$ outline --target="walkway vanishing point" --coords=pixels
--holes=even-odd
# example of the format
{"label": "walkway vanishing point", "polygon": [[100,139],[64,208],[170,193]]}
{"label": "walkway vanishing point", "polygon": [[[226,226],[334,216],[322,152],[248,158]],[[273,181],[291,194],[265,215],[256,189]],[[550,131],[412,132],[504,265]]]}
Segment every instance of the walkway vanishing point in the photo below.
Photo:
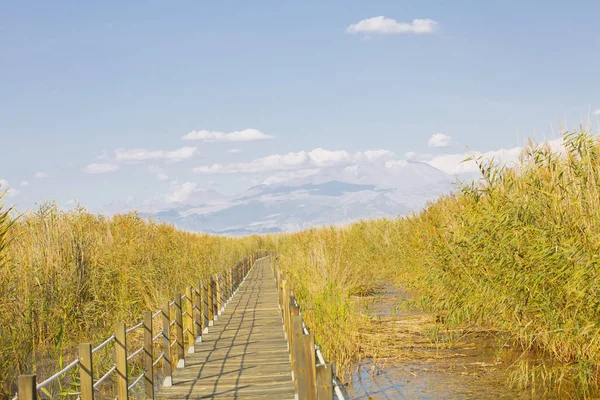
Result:
{"label": "walkway vanishing point", "polygon": [[268,257],[257,261],[238,291],[227,304],[224,311],[202,337],[202,342],[195,347],[195,353],[186,356],[185,367],[173,372],[173,386],[161,389],[157,398],[178,399],[217,398],[222,399],[294,399],[294,385],[288,349],[277,301],[277,289]]}
{"label": "walkway vanishing point", "polygon": [[[298,304],[273,251],[259,251],[217,274],[205,278],[195,286],[187,287],[170,301],[165,301],[159,311],[144,311],[141,322],[129,327],[123,322],[116,323],[113,334],[94,348],[91,343],[81,343],[78,348],[78,357],[53,375],[38,381],[37,375],[19,375],[17,384],[18,391],[12,400],[31,400],[56,398],[66,389],[80,400],[91,400],[95,398],[142,399],[265,399],[332,400],[345,400],[333,372],[333,365],[325,362],[313,336],[304,324]],[[111,368],[105,364],[106,359],[115,361]]]}

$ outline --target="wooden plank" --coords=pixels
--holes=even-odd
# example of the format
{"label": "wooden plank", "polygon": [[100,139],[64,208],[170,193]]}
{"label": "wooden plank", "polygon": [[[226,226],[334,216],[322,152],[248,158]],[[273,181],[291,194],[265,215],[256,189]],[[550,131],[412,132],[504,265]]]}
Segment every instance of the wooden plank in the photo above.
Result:
{"label": "wooden plank", "polygon": [[[215,398],[232,399],[257,399],[261,398],[294,399],[294,389],[288,351],[277,303],[277,285],[273,278],[269,260],[265,258],[257,263],[249,272],[244,285],[238,287],[236,295],[229,300],[222,314],[210,329],[202,338],[202,343],[197,345],[193,354],[186,354],[186,367],[173,372],[174,385],[169,388],[162,388],[156,398],[185,399]],[[236,268],[221,277],[220,294],[232,293],[234,284],[227,284],[236,278]],[[247,270],[247,264],[240,264],[240,278],[243,274],[242,266]],[[216,286],[214,290],[215,300],[219,298]]]}

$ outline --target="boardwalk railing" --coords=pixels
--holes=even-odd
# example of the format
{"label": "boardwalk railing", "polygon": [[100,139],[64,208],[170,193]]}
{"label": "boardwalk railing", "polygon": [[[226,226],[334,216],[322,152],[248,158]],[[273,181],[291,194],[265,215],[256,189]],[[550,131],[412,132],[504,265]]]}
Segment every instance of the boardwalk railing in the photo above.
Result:
{"label": "boardwalk railing", "polygon": [[270,253],[272,269],[277,283],[278,302],[280,307],[284,326],[284,332],[289,344],[290,357],[294,379],[295,390],[299,400],[331,400],[335,397],[339,400],[344,400],[344,396],[334,372],[334,363],[326,363],[319,348],[315,343],[315,337],[309,331],[304,323],[299,306],[284,273],[279,266],[276,254]]}
{"label": "boardwalk railing", "polygon": [[[102,384],[109,380],[115,383],[118,400],[127,399],[134,388],[143,382],[143,398],[154,399],[155,390],[158,386],[159,368],[162,364],[162,386],[171,386],[173,369],[185,367],[186,352],[194,353],[194,345],[202,342],[202,336],[219,316],[228,300],[232,297],[248,273],[255,259],[267,256],[269,252],[259,251],[230,268],[201,281],[197,285],[186,288],[184,293],[177,294],[173,300],[164,302],[160,310],[143,312],[141,322],[128,328],[121,321],[115,325],[114,333],[94,349],[91,343],[81,343],[78,348],[78,358],[53,375],[38,383],[36,375],[22,375],[18,377],[18,393],[12,400],[36,400],[40,392],[50,396],[46,388],[51,384],[67,377],[79,376],[79,390],[75,395],[82,400],[92,400]],[[95,354],[111,345],[114,349],[114,365],[101,375],[94,373]],[[143,345],[134,351],[129,351],[127,345],[128,337],[135,332],[143,331]],[[130,376],[134,366],[141,366],[139,376]],[[162,324],[161,329],[154,331],[153,325],[160,325],[156,319],[160,317]],[[155,349],[163,349],[158,355]]]}

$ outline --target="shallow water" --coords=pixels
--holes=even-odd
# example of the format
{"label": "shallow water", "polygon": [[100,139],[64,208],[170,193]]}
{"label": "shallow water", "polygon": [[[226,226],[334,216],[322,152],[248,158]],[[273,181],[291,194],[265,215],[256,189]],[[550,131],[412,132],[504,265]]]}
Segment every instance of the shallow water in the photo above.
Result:
{"label": "shallow water", "polygon": [[510,349],[499,351],[499,345],[490,335],[475,333],[438,347],[432,344],[424,332],[434,326],[435,322],[432,316],[416,311],[398,311],[396,304],[411,297],[411,293],[398,290],[392,287],[385,287],[377,294],[368,298],[356,299],[362,307],[364,312],[379,321],[385,320],[388,327],[397,327],[396,343],[408,347],[392,358],[364,359],[361,366],[355,370],[352,381],[345,388],[349,398],[354,399],[500,399],[521,399],[552,398],[534,394],[529,391],[510,388],[508,382],[509,368],[517,356],[516,352]]}
{"label": "shallow water", "polygon": [[353,381],[346,386],[346,391],[349,399],[491,399],[526,399],[537,398],[528,391],[523,391],[516,389],[510,389],[506,383],[506,371],[494,363],[486,364],[475,357],[462,359],[450,369],[448,364],[442,365],[437,361],[413,361],[381,366],[380,361],[365,360],[355,374]]}

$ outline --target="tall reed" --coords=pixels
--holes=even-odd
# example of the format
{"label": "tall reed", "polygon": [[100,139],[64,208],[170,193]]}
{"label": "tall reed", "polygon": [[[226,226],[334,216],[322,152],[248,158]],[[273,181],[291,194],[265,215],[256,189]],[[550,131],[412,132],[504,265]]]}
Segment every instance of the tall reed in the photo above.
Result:
{"label": "tall reed", "polygon": [[[368,291],[380,282],[391,281],[418,294],[421,304],[447,324],[484,326],[506,335],[524,349],[540,349],[560,364],[564,374],[545,374],[547,385],[557,388],[576,386],[582,395],[589,395],[600,387],[600,178],[600,140],[588,132],[573,132],[564,135],[564,149],[555,152],[547,146],[529,143],[518,166],[509,168],[480,160],[481,180],[471,184],[462,184],[452,193],[430,204],[420,213],[400,218],[360,222],[348,227],[313,230],[275,238],[281,260],[310,315],[313,330],[324,333],[324,337],[346,338],[344,344],[326,339],[321,343],[332,357],[345,361],[359,356],[357,312],[350,307],[351,294]],[[535,375],[520,380],[523,385],[532,385]]]}
{"label": "tall reed", "polygon": [[[19,374],[37,371],[42,378],[51,371],[56,370],[61,357],[71,354],[76,344],[82,340],[97,343],[110,335],[115,322],[122,321],[131,324],[139,320],[143,311],[158,309],[160,302],[171,298],[175,293],[226,266],[232,266],[235,262],[264,244],[259,237],[231,238],[182,232],[170,226],[146,221],[135,214],[118,215],[111,218],[92,214],[82,209],[69,212],[60,211],[54,205],[45,205],[38,210],[22,216],[7,230],[10,219],[6,213],[0,214],[0,250],[6,260],[0,266],[0,375],[0,397],[6,396],[14,390],[15,377]],[[11,240],[10,246],[4,247],[5,240]]]}

